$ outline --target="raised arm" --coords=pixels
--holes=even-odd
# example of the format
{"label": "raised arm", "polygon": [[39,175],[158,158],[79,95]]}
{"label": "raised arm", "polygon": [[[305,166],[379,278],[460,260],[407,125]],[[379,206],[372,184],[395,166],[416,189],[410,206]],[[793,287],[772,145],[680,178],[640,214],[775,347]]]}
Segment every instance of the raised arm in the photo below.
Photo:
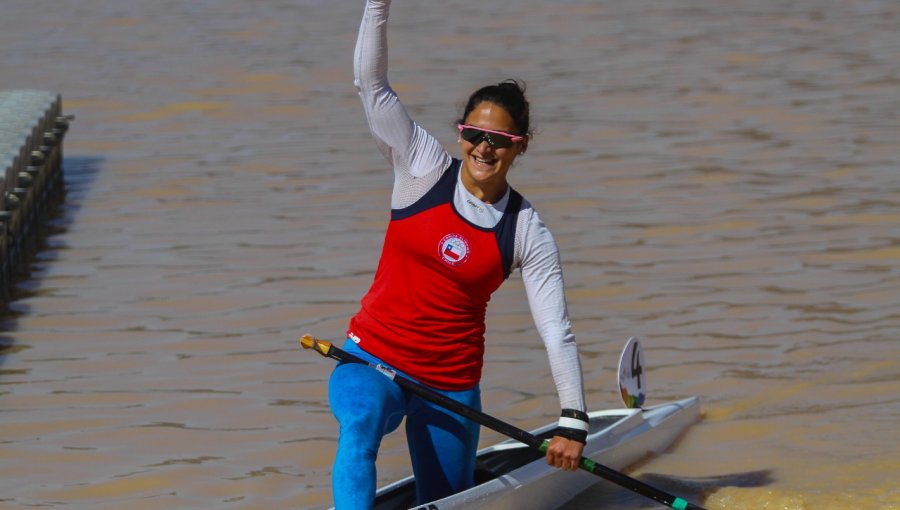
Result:
{"label": "raised arm", "polygon": [[354,80],[361,98],[370,129],[379,149],[393,167],[396,175],[392,207],[404,207],[403,198],[410,196],[409,190],[400,194],[397,189],[406,185],[411,178],[434,174],[435,181],[450,164],[451,158],[439,142],[413,121],[390,85],[387,78],[388,60],[387,27],[391,0],[368,0],[360,28],[354,55]]}

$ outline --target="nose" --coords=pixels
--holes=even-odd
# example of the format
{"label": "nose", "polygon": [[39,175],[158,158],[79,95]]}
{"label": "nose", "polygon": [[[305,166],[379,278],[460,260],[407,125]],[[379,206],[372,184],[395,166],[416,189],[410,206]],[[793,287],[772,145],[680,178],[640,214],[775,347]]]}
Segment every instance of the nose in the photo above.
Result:
{"label": "nose", "polygon": [[494,149],[493,145],[490,144],[488,140],[484,139],[478,143],[475,148],[476,151],[483,156],[492,156],[495,149]]}
{"label": "nose", "polygon": [[494,146],[491,138],[489,133],[483,133],[482,135],[475,145],[482,153],[488,150],[493,150]]}

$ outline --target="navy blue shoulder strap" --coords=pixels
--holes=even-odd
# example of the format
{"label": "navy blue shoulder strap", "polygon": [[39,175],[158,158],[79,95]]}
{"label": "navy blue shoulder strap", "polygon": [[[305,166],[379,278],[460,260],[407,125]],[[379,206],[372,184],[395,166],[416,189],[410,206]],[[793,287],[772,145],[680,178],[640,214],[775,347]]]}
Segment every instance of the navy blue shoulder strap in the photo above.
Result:
{"label": "navy blue shoulder strap", "polygon": [[523,201],[523,196],[510,187],[510,194],[506,209],[501,220],[495,228],[495,234],[503,262],[504,274],[504,280],[511,275],[515,246],[516,229],[518,221],[518,217]]}
{"label": "navy blue shoulder strap", "polygon": [[402,209],[392,209],[391,214],[391,220],[400,220],[452,201],[461,162],[460,160],[454,158],[451,162],[450,166],[439,179],[437,183],[418,200],[412,204]]}

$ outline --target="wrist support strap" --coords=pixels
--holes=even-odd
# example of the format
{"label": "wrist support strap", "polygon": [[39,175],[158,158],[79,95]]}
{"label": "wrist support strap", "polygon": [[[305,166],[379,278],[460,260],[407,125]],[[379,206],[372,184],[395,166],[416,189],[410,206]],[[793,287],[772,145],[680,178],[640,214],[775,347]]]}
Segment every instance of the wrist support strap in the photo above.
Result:
{"label": "wrist support strap", "polygon": [[557,429],[554,434],[556,435],[580,442],[585,444],[589,428],[589,418],[586,412],[573,409],[563,409],[561,413]]}

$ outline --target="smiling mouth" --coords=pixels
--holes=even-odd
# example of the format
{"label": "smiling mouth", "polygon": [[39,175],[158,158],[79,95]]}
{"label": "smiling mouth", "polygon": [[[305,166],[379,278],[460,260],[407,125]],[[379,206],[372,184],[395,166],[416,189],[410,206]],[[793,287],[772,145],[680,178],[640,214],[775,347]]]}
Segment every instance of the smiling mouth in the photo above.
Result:
{"label": "smiling mouth", "polygon": [[472,157],[475,161],[476,162],[483,165],[491,166],[495,164],[497,160],[495,159],[487,159],[472,155]]}

